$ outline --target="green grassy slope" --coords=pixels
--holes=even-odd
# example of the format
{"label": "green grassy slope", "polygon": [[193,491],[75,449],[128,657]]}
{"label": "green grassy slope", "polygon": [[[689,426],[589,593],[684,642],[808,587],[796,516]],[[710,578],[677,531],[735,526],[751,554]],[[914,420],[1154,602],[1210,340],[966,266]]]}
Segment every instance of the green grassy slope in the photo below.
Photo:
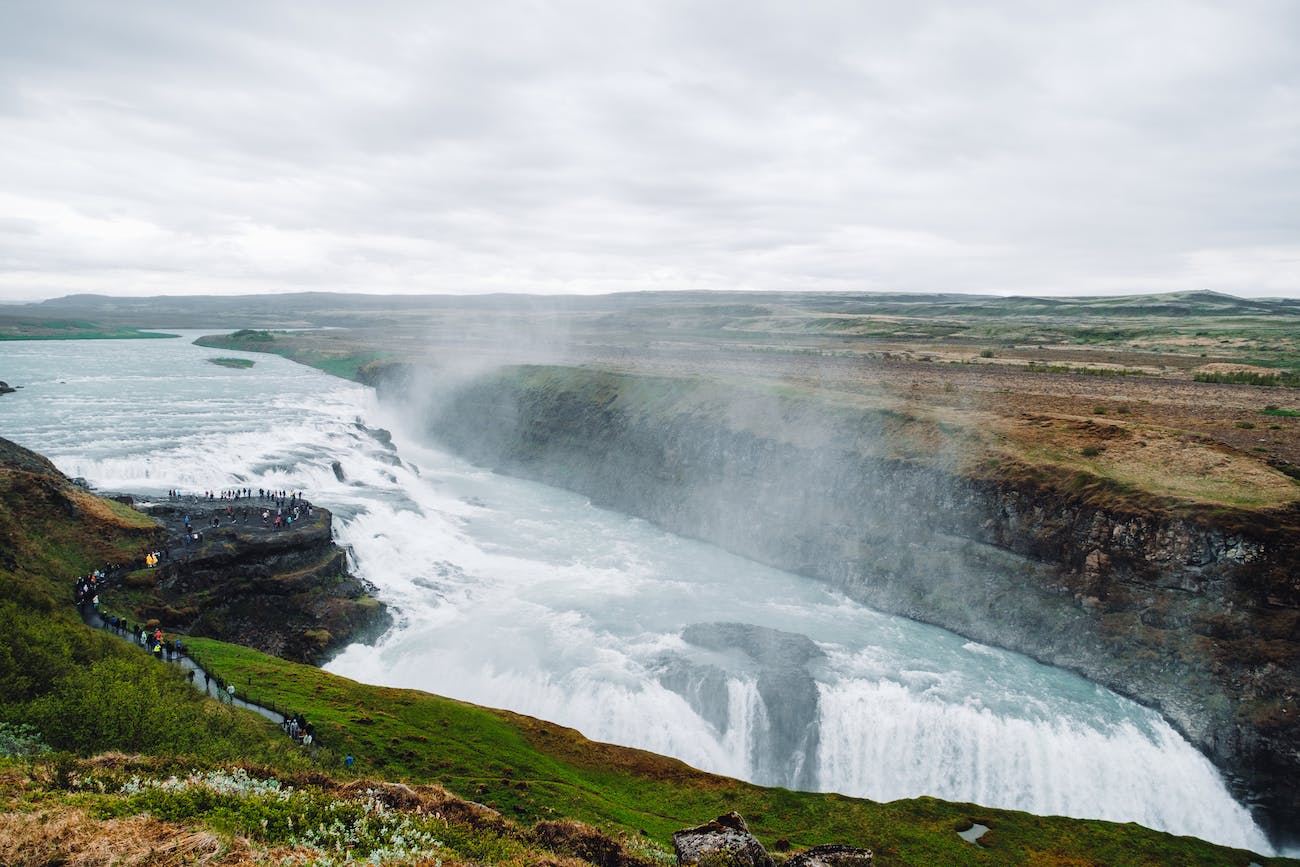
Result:
{"label": "green grassy slope", "polygon": [[74,578],[106,564],[129,562],[141,556],[157,535],[152,520],[116,502],[95,497],[71,485],[40,458],[0,438],[0,624],[0,723],[34,725],[50,747],[84,755],[104,750],[163,752],[216,760],[252,756],[295,761],[276,730],[244,714],[232,713],[205,702],[174,670],[156,664],[124,642],[83,626],[73,604]]}

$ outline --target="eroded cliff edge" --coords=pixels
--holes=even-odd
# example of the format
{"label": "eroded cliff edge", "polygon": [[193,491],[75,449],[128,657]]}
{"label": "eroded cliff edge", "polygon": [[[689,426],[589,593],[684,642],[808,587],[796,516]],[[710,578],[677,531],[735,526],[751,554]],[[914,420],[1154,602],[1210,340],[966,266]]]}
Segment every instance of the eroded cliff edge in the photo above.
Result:
{"label": "eroded cliff edge", "polygon": [[[370,594],[375,589],[348,571],[346,553],[333,540],[331,511],[318,506],[284,530],[263,522],[261,512],[276,510],[273,501],[253,498],[229,501],[186,497],[137,505],[164,528],[161,564],[127,574],[124,587],[106,594],[106,603],[123,605],[139,621],[157,620],[166,629],[242,644],[292,661],[321,665],[333,653],[350,643],[373,641],[392,624],[388,609]],[[201,534],[201,541],[186,541],[186,517]]]}
{"label": "eroded cliff edge", "polygon": [[[474,379],[451,390],[428,409],[427,427],[443,443],[477,463],[581,492],[597,502],[780,568],[825,580],[865,603],[1072,669],[1159,710],[1221,768],[1277,838],[1295,840],[1300,795],[1293,783],[1300,771],[1300,571],[1300,513],[1294,505],[1266,510],[1211,508],[1151,497],[1081,472],[1062,477],[1027,467],[990,465],[960,453],[961,436],[913,423],[905,409],[820,400],[805,394],[685,378],[650,377],[574,368],[519,367]],[[388,397],[420,403],[409,378],[395,377],[380,383]]]}

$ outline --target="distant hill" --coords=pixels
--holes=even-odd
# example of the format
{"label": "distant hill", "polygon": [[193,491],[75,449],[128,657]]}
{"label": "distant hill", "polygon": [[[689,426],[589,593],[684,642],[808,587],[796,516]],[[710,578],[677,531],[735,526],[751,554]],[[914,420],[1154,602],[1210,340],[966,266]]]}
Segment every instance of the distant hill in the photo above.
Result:
{"label": "distant hill", "polygon": [[6,317],[85,320],[105,325],[129,325],[142,328],[269,327],[347,326],[385,315],[450,312],[620,313],[635,310],[687,311],[694,307],[751,307],[750,313],[787,308],[823,313],[928,316],[1095,318],[1300,315],[1300,299],[1248,299],[1211,291],[1194,291],[1149,295],[1055,298],[983,296],[948,293],[794,293],[685,291],[626,293],[591,296],[499,294],[485,295],[384,295],[318,292],[275,294],[127,297],[81,294],[7,308]]}

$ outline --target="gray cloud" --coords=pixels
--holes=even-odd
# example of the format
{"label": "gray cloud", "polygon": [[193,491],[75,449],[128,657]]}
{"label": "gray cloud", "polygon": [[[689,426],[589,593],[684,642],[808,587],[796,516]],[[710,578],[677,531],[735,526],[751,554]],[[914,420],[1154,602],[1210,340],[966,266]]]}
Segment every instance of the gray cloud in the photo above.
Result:
{"label": "gray cloud", "polygon": [[1287,2],[954,3],[596,2],[212,4],[50,2],[0,5],[0,298],[15,300],[82,291],[137,294],[277,290],[590,292],[648,288],[938,290],[1048,294],[1211,288],[1251,295],[1300,294],[1300,54],[1300,10]]}

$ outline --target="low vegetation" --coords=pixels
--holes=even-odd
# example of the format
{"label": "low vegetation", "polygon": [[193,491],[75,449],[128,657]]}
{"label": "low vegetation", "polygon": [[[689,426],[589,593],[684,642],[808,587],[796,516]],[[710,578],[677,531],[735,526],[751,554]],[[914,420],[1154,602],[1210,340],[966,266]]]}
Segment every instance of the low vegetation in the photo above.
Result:
{"label": "low vegetation", "polygon": [[1271,387],[1300,387],[1300,375],[1289,371],[1281,371],[1274,373],[1265,373],[1254,371],[1239,370],[1220,372],[1203,372],[1194,374],[1194,380],[1198,382],[1213,383],[1224,383]]}

